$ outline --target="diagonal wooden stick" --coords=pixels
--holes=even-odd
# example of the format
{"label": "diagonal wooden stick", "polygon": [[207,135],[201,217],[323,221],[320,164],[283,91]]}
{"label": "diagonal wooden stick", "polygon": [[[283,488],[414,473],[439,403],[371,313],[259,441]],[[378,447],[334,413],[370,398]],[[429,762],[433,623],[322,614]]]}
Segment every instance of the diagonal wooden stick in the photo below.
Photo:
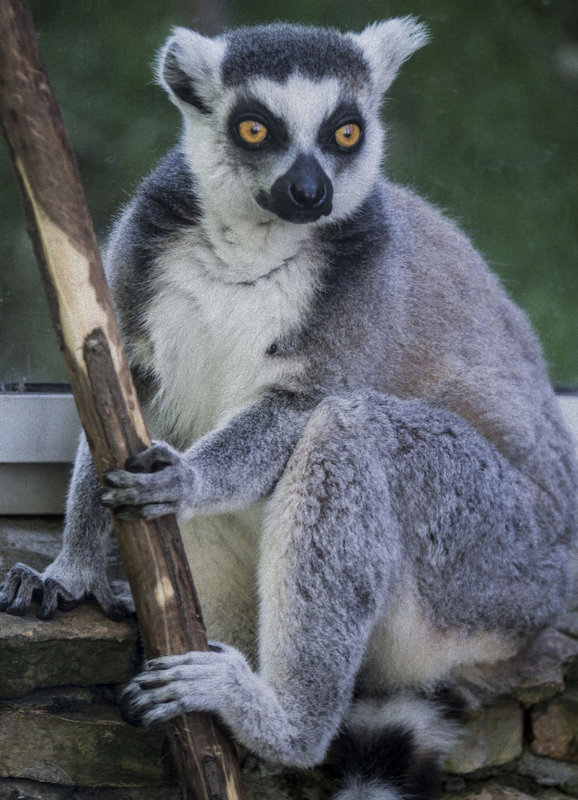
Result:
{"label": "diagonal wooden stick", "polygon": [[[30,15],[24,0],[1,0],[0,9],[0,120],[20,187],[30,236],[33,242],[52,317],[79,412],[98,473],[113,467],[124,467],[127,458],[150,444],[124,353],[91,222],[68,137],[39,52]],[[132,592],[148,658],[207,648],[206,634],[175,517],[114,525]],[[242,796],[239,769],[230,743],[208,715],[186,714],[169,723],[168,731],[184,800],[239,800]]]}

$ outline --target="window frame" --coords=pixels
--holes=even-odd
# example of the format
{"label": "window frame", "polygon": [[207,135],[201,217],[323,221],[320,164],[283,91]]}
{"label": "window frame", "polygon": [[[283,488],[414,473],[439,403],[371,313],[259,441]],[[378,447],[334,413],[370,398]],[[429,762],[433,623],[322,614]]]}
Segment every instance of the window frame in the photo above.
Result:
{"label": "window frame", "polygon": [[[64,514],[66,495],[81,427],[73,397],[67,384],[0,384],[0,418],[2,422],[2,434],[0,438],[0,516]],[[578,446],[578,389],[559,391],[558,397],[564,416]]]}
{"label": "window frame", "polygon": [[67,491],[81,427],[70,387],[65,384],[0,384],[0,418],[2,422],[2,434],[0,438],[0,516],[63,514]]}

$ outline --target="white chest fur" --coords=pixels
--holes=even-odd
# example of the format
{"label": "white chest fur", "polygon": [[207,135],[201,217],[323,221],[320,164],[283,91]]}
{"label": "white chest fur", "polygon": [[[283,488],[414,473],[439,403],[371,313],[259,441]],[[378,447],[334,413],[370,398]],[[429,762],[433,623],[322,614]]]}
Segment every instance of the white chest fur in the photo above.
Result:
{"label": "white chest fur", "polygon": [[[299,325],[311,303],[316,287],[316,272],[305,247],[300,243],[294,254],[277,264],[272,256],[269,271],[260,266],[261,277],[244,279],[216,255],[214,250],[195,230],[182,234],[159,259],[158,288],[147,320],[148,332],[153,352],[153,365],[160,389],[153,405],[155,436],[172,439],[178,447],[183,447],[256,398],[268,385],[285,381],[300,368],[296,359],[273,358],[267,351],[275,341]],[[261,252],[258,260],[266,262],[266,254]]]}

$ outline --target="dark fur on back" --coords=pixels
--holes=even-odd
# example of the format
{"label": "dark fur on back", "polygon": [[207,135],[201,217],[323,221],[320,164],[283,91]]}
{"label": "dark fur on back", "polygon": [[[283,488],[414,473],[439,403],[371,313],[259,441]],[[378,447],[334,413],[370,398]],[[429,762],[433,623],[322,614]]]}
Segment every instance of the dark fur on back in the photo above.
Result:
{"label": "dark fur on back", "polygon": [[137,269],[145,271],[150,268],[166,238],[187,226],[199,224],[200,212],[194,185],[194,178],[179,148],[174,148],[161,160],[155,169],[142,184],[135,198],[138,209],[132,234],[135,255],[134,264]]}

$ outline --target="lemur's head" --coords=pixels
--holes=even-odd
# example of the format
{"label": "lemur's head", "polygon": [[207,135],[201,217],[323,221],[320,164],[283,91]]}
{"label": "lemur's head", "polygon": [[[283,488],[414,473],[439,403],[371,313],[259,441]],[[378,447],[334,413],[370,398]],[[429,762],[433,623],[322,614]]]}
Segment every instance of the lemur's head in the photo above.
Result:
{"label": "lemur's head", "polygon": [[342,34],[337,31],[282,24],[235,30],[213,39],[183,28],[176,29],[160,53],[159,78],[185,120],[185,151],[198,182],[202,202],[212,208],[230,209],[233,214],[265,221],[279,219],[289,223],[313,223],[323,218],[340,219],[355,211],[376,181],[382,156],[383,134],[379,119],[379,103],[403,62],[428,39],[425,29],[412,18],[399,18],[370,26],[359,34]]}

